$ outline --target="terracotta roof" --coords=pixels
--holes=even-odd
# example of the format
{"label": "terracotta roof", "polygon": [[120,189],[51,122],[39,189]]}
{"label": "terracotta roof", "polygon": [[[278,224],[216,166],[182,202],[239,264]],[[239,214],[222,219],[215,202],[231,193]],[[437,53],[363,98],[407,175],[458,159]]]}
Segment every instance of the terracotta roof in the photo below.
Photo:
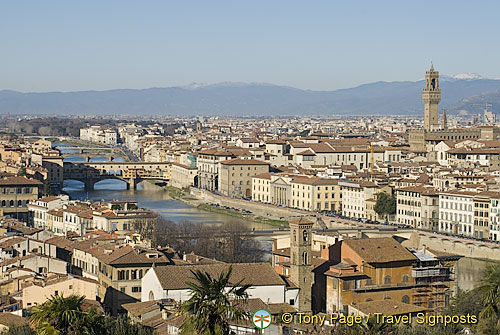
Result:
{"label": "terracotta roof", "polygon": [[154,310],[159,309],[158,301],[154,301],[139,302],[123,304],[122,307],[126,310],[133,315],[138,317],[146,313]]}
{"label": "terracotta roof", "polygon": [[236,158],[230,160],[222,161],[221,164],[226,165],[270,165],[269,163],[262,161],[254,159],[244,159]]}
{"label": "terracotta roof", "polygon": [[262,179],[266,179],[270,180],[271,178],[271,174],[269,173],[261,173],[263,174],[256,175],[251,178],[255,178]]}
{"label": "terracotta roof", "polygon": [[[113,265],[132,264],[141,264],[145,266],[150,265],[154,263],[161,264],[166,264],[170,263],[169,259],[164,255],[154,250],[149,250],[137,248],[133,248],[132,246],[127,245],[123,246],[116,247],[109,253],[103,250],[107,248],[102,249],[100,254],[97,256],[99,260],[107,264]],[[158,256],[155,258],[149,258],[147,255],[149,254],[154,254]]]}
{"label": "terracotta roof", "polygon": [[5,312],[4,313],[0,313],[0,324],[1,324],[8,327],[11,326],[21,326],[26,325],[29,323],[29,319],[13,314]]}
{"label": "terracotta roof", "polygon": [[[218,276],[221,272],[229,270],[230,264],[211,264],[209,265],[185,265],[163,266],[157,266],[153,268],[156,273],[162,287],[164,290],[186,289],[190,287],[185,282],[193,280],[193,274],[190,272],[195,270],[205,271],[212,276]],[[232,265],[232,273],[230,281],[233,285],[243,279],[243,284],[250,284],[254,286],[275,285],[286,285],[280,277],[275,271],[269,263],[236,263]]]}
{"label": "terracotta roof", "polygon": [[371,263],[383,263],[401,261],[412,261],[417,259],[413,254],[391,237],[387,237],[383,238],[350,239],[343,240],[344,243],[360,256],[365,261]]}
{"label": "terracotta roof", "polygon": [[40,186],[44,184],[38,180],[34,179],[30,179],[25,177],[17,176],[13,176],[15,177],[8,177],[0,178],[0,185],[12,185],[16,186],[33,185]]}

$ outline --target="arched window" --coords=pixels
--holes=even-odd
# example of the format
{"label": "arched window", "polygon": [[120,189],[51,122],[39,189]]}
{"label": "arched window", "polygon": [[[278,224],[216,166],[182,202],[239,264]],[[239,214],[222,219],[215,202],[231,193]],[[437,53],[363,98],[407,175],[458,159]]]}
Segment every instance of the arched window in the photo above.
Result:
{"label": "arched window", "polygon": [[391,282],[391,277],[389,276],[385,276],[384,280],[384,284],[390,284]]}
{"label": "arched window", "polygon": [[409,276],[405,274],[405,275],[402,276],[402,279],[403,283],[407,283],[409,280]]}
{"label": "arched window", "polygon": [[23,201],[19,200],[17,202],[17,207],[22,207],[22,202]]}
{"label": "arched window", "polygon": [[149,301],[151,301],[156,300],[154,298],[154,294],[151,290],[149,293]]}
{"label": "arched window", "polygon": [[303,257],[303,263],[301,264],[306,265],[308,264],[308,254],[307,252],[303,252],[302,259]]}
{"label": "arched window", "polygon": [[297,241],[297,232],[295,229],[293,232],[293,240],[295,244]]}
{"label": "arched window", "polygon": [[12,199],[10,202],[10,207],[14,207],[14,202]]}
{"label": "arched window", "polygon": [[308,234],[307,230],[303,230],[303,241],[306,242],[308,241]]}
{"label": "arched window", "polygon": [[410,300],[408,296],[406,295],[405,294],[402,298],[401,302],[407,304],[411,303],[410,302]]}

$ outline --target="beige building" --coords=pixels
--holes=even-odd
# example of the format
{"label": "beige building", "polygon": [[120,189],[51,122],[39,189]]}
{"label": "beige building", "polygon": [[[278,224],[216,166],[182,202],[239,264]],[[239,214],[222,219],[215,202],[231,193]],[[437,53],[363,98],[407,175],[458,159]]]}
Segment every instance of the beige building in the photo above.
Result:
{"label": "beige building", "polygon": [[414,228],[438,231],[439,215],[439,194],[433,187],[427,186],[412,186],[401,188],[396,190],[397,203],[396,220],[398,224],[406,225]]}
{"label": "beige building", "polygon": [[140,301],[142,288],[141,285],[141,280],[146,271],[154,265],[158,266],[171,264],[170,260],[158,251],[148,249],[136,248],[127,245],[125,246],[111,246],[101,248],[96,256],[98,259],[98,279],[99,283],[98,290],[98,300],[104,304],[106,310],[113,315],[124,312],[121,307],[122,304]]}
{"label": "beige building", "polygon": [[319,211],[321,210],[342,211],[342,195],[341,188],[339,185],[339,181],[335,179],[328,179],[316,177],[297,176],[293,178],[291,182],[292,188],[292,207],[306,210]]}
{"label": "beige building", "polygon": [[230,160],[224,161],[220,163],[220,174],[219,192],[227,196],[242,197],[252,197],[252,177],[269,172],[269,163],[253,159],[241,159],[237,158]]}
{"label": "beige building", "polygon": [[198,168],[189,166],[178,163],[172,163],[171,180],[171,186],[182,189],[192,186],[197,186],[198,176]]}
{"label": "beige building", "polygon": [[37,199],[42,185],[43,185],[40,181],[19,176],[10,176],[6,177],[0,177],[0,216],[4,215],[13,217],[28,223],[29,215],[28,203]]}
{"label": "beige building", "polygon": [[60,295],[67,296],[73,294],[85,296],[86,299],[92,300],[96,300],[97,286],[97,282],[91,279],[79,277],[72,275],[66,275],[62,276],[58,275],[54,275],[40,280],[35,279],[30,283],[25,285],[22,291],[22,302],[24,308],[43,304],[46,301],[52,296]]}

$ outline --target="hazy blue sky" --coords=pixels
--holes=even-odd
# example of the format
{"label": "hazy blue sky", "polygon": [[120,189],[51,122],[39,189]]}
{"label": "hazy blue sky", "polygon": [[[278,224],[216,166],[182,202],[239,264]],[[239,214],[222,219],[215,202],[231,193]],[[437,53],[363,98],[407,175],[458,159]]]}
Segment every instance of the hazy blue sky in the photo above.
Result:
{"label": "hazy blue sky", "polygon": [[162,87],[188,84],[192,82],[211,83],[227,81],[264,82],[301,88],[326,90],[349,87],[375,81],[415,80],[422,78],[432,59],[438,71],[447,74],[473,72],[492,78],[500,78],[500,1],[486,1],[383,1],[300,1],[250,0],[108,1],[43,1],[1,1],[0,9],[0,88],[24,91],[40,91]]}

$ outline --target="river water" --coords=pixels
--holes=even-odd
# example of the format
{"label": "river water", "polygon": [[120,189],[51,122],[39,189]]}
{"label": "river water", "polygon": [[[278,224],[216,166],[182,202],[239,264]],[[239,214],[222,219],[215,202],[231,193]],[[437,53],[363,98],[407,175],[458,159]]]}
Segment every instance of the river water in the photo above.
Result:
{"label": "river water", "polygon": [[[125,182],[118,180],[106,180],[96,183],[93,191],[85,192],[83,183],[72,180],[65,180],[63,189],[72,199],[101,201],[120,200],[134,200],[138,202],[139,207],[150,209],[158,213],[168,220],[175,222],[188,221],[203,224],[221,224],[227,222],[236,222],[243,223],[251,228],[260,229],[265,229],[276,228],[271,226],[263,224],[251,222],[238,218],[220,214],[204,211],[188,205],[183,202],[175,200],[170,198],[167,192],[156,189],[145,188],[141,182],[138,186],[136,190],[127,190]],[[463,290],[469,290],[477,286],[482,277],[482,271],[489,262],[486,261],[468,258],[462,258],[458,263],[456,271],[456,275],[458,287]],[[263,250],[271,251],[271,242],[265,238],[260,239]],[[65,161],[83,161],[83,158],[76,156],[72,156],[65,159]],[[90,160],[93,161],[107,161],[106,157],[97,157]],[[116,161],[123,161],[123,158],[117,158]]]}

